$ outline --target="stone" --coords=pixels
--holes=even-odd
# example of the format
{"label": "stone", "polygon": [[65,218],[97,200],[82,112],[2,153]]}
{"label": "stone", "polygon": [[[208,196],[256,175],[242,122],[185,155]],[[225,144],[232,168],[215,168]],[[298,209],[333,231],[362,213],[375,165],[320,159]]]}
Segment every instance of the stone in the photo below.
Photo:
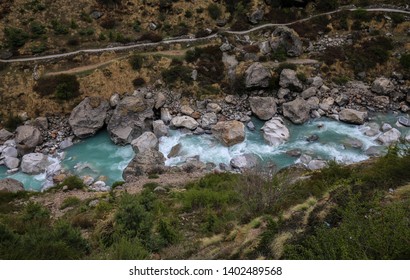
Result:
{"label": "stone", "polygon": [[157,93],[156,97],[155,106],[154,106],[157,110],[164,106],[166,102],[167,98],[165,94],[161,91]]}
{"label": "stone", "polygon": [[2,144],[13,137],[13,133],[10,132],[3,128],[3,129],[0,130],[0,144]]}
{"label": "stone", "polygon": [[230,42],[226,42],[224,43],[220,46],[220,50],[223,52],[227,52],[231,50],[232,49],[232,45],[230,44],[228,43]]}
{"label": "stone", "polygon": [[201,118],[201,127],[204,129],[211,129],[212,126],[218,122],[216,113],[212,112],[209,113],[205,113]]}
{"label": "stone", "polygon": [[12,178],[6,178],[0,180],[0,193],[4,192],[7,193],[16,193],[25,190],[23,184],[19,181]]}
{"label": "stone", "polygon": [[34,120],[33,125],[43,130],[47,130],[49,126],[48,119],[45,117],[39,117]]}
{"label": "stone", "polygon": [[34,151],[35,148],[43,142],[42,138],[41,133],[36,127],[28,125],[24,125],[19,127],[16,129],[16,136],[15,140],[20,154],[23,155],[30,152]]}
{"label": "stone", "polygon": [[402,125],[408,127],[410,127],[410,119],[403,116],[401,116],[398,118],[398,122]]}
{"label": "stone", "polygon": [[87,186],[91,186],[94,182],[94,178],[90,176],[86,176],[88,175],[82,177],[82,179],[83,183]]}
{"label": "stone", "polygon": [[226,146],[232,146],[239,143],[243,142],[245,138],[245,135],[244,124],[241,122],[235,120],[233,121],[223,121],[219,122],[212,128],[212,132],[215,138],[219,140],[223,144]]}
{"label": "stone", "polygon": [[274,98],[272,97],[249,97],[249,101],[252,113],[256,115],[259,119],[264,120],[268,120],[270,119],[276,114],[277,110],[276,102]]}
{"label": "stone", "polygon": [[311,110],[315,110],[319,109],[319,104],[320,102],[318,97],[314,96],[312,97],[310,97],[306,102]]}
{"label": "stone", "polygon": [[348,103],[349,99],[349,98],[346,94],[342,93],[336,96],[335,101],[338,106],[344,106]]}
{"label": "stone", "polygon": [[167,190],[165,188],[158,186],[159,187],[155,187],[153,191],[156,193],[167,193]]}
{"label": "stone", "polygon": [[146,131],[151,131],[154,114],[153,110],[154,104],[154,99],[146,99],[139,95],[135,96],[125,96],[118,104],[113,112],[107,127],[109,133],[112,141],[116,144],[124,145],[129,143]]}
{"label": "stone", "polygon": [[120,95],[117,93],[113,94],[110,98],[109,103],[111,108],[115,108],[117,106],[121,99],[120,100]]}
{"label": "stone", "polygon": [[353,148],[356,149],[361,149],[363,147],[363,143],[358,139],[354,138],[350,138],[350,137],[348,138],[343,140],[343,144],[347,147]]}
{"label": "stone", "polygon": [[185,115],[190,116],[194,113],[194,111],[191,107],[187,105],[182,105],[184,106],[181,106],[180,112]]}
{"label": "stone", "polygon": [[308,164],[308,166],[307,164],[308,169],[313,170],[318,170],[326,167],[327,166],[327,162],[323,160],[313,159],[315,160],[311,160]]}
{"label": "stone", "polygon": [[374,96],[373,101],[374,106],[381,109],[386,109],[388,106],[390,102],[390,100],[388,96]]}
{"label": "stone", "polygon": [[288,56],[295,57],[300,56],[303,52],[303,44],[298,34],[294,30],[289,28],[285,26],[278,26],[272,34],[270,41],[270,46],[274,52],[281,48],[284,48]]}
{"label": "stone", "polygon": [[215,103],[208,103],[206,107],[206,111],[208,112],[212,112],[217,113],[221,112],[222,109],[219,104]]}
{"label": "stone", "polygon": [[283,111],[283,115],[293,122],[295,124],[302,124],[309,120],[310,107],[303,98],[297,98],[291,102],[285,103],[282,106]]}
{"label": "stone", "polygon": [[265,88],[269,87],[269,83],[271,78],[271,74],[268,69],[258,62],[254,62],[245,72],[245,84],[246,88]]}
{"label": "stone", "polygon": [[303,86],[299,79],[298,80],[297,75],[295,71],[291,69],[283,69],[280,75],[280,78],[279,85],[284,88],[289,88],[290,90],[297,91],[301,91],[303,88]]}
{"label": "stone", "polygon": [[292,157],[300,157],[302,153],[303,152],[299,149],[294,149],[286,151],[286,154]]}
{"label": "stone", "polygon": [[377,94],[382,95],[388,95],[392,92],[394,91],[395,87],[391,80],[388,79],[384,77],[379,77],[381,78],[378,78],[372,83],[371,90]]}
{"label": "stone", "polygon": [[170,152],[168,153],[167,158],[171,158],[177,156],[180,152],[182,148],[182,145],[179,143],[177,144],[171,148]]}
{"label": "stone", "polygon": [[328,97],[326,98],[319,104],[319,108],[323,110],[324,111],[329,111],[333,105],[334,103],[334,99],[332,97]]}
{"label": "stone", "polygon": [[131,142],[131,145],[135,153],[140,153],[150,149],[155,149],[157,150],[159,146],[159,143],[157,138],[154,133],[150,132],[144,132],[142,135],[135,139]]}
{"label": "stone", "polygon": [[258,164],[260,160],[259,159],[255,154],[245,154],[234,157],[230,162],[230,164],[233,168],[238,169],[242,171],[251,169],[256,167]]}
{"label": "stone", "polygon": [[169,124],[172,119],[172,117],[170,113],[168,108],[161,108],[161,119],[165,124]]}
{"label": "stone", "polygon": [[105,192],[110,190],[110,187],[106,185],[107,184],[103,181],[98,181],[94,182],[90,188],[91,188],[91,190],[102,192]]}
{"label": "stone", "polygon": [[21,163],[21,168],[22,172],[27,174],[34,175],[44,172],[49,164],[48,157],[45,155],[41,153],[31,153],[23,156]]}
{"label": "stone", "polygon": [[384,123],[381,128],[382,132],[385,132],[393,128],[392,127],[389,123],[388,125],[388,123]]}
{"label": "stone", "polygon": [[264,41],[260,43],[259,42],[259,46],[258,44],[260,50],[263,55],[266,55],[270,53],[271,51],[270,43],[268,41]]}
{"label": "stone", "polygon": [[6,156],[4,159],[4,163],[7,168],[10,169],[14,169],[19,167],[20,161],[18,158]]}
{"label": "stone", "polygon": [[370,146],[365,152],[366,155],[370,157],[379,157],[385,154],[386,152],[386,148],[382,146]]}
{"label": "stone", "polygon": [[104,15],[104,13],[96,10],[95,10],[91,12],[90,15],[92,18],[96,20],[100,18]]}
{"label": "stone", "polygon": [[257,8],[257,9],[249,14],[248,17],[249,22],[253,24],[257,24],[263,19],[264,13],[263,9],[259,8]]}
{"label": "stone", "polygon": [[299,160],[302,164],[307,165],[308,165],[308,164],[312,159],[312,157],[311,156],[306,154],[303,154],[299,157],[298,162]]}
{"label": "stone", "polygon": [[310,135],[306,137],[306,141],[311,142],[315,142],[319,140],[319,136],[317,134],[313,134],[311,135]]}
{"label": "stone", "polygon": [[263,136],[265,140],[268,144],[272,146],[276,146],[281,144],[285,142],[289,139],[290,135],[289,131],[285,125],[283,120],[279,117],[274,117],[276,118],[272,118],[269,122],[268,120],[261,129],[263,132]]}
{"label": "stone", "polygon": [[86,97],[83,101],[74,108],[69,118],[69,123],[72,129],[74,134],[79,138],[86,138],[95,135],[97,131],[101,129],[105,123],[105,118],[106,120],[108,110],[110,109],[108,102],[97,97]]}
{"label": "stone", "polygon": [[60,141],[59,148],[62,150],[64,150],[74,145],[71,137],[64,139],[61,143]]}
{"label": "stone", "polygon": [[277,97],[280,99],[282,99],[286,97],[290,92],[290,90],[285,88],[280,88],[278,91]]}
{"label": "stone", "polygon": [[367,112],[358,111],[353,109],[342,109],[344,110],[340,111],[339,116],[340,121],[353,124],[358,124],[360,125],[364,123],[367,117]]}
{"label": "stone", "polygon": [[323,86],[324,82],[323,84],[323,79],[320,77],[318,76],[316,76],[312,79],[311,86],[316,88],[317,89],[318,89]]}
{"label": "stone", "polygon": [[395,143],[399,141],[401,135],[400,131],[395,128],[393,128],[385,132],[376,139],[382,144],[388,146]]}
{"label": "stone", "polygon": [[171,121],[171,126],[175,127],[176,128],[186,128],[190,130],[195,130],[199,125],[197,121],[191,117],[187,116],[176,116],[178,117],[174,117]]}
{"label": "stone", "polygon": [[317,88],[315,87],[311,87],[307,89],[302,92],[301,95],[303,99],[307,99],[316,95],[317,93]]}
{"label": "stone", "polygon": [[380,133],[379,129],[380,129],[379,125],[376,123],[369,123],[363,128],[364,132],[363,131],[364,135],[371,137],[375,136]]}
{"label": "stone", "polygon": [[153,149],[149,149],[151,150],[146,150],[142,153],[138,153],[123,171],[123,178],[127,181],[133,177],[141,176],[153,173],[157,174],[162,172],[165,167],[165,159],[162,153]]}
{"label": "stone", "polygon": [[6,146],[1,153],[1,157],[12,157],[17,158],[18,154],[18,152],[16,148],[14,147],[8,147]]}
{"label": "stone", "polygon": [[254,131],[256,129],[255,126],[252,121],[249,121],[246,125],[246,126],[250,131]]}
{"label": "stone", "polygon": [[153,132],[157,138],[159,138],[163,136],[168,136],[168,129],[164,122],[162,120],[158,120],[153,122]]}

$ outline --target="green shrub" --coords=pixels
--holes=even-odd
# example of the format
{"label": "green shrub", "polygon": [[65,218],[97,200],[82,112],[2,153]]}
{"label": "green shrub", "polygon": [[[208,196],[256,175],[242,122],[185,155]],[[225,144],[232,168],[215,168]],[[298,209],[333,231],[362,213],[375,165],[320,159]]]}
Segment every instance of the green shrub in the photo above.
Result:
{"label": "green shrub", "polygon": [[402,23],[406,20],[405,19],[404,15],[396,13],[392,13],[391,15],[390,13],[390,16],[392,20],[394,25],[397,25]]}
{"label": "green shrub", "polygon": [[277,51],[272,52],[271,57],[272,60],[276,60],[280,62],[282,62],[286,60],[287,58],[287,54],[286,49],[282,46],[275,50]]}
{"label": "green shrub", "polygon": [[41,96],[45,96],[54,95],[60,99],[67,99],[79,96],[80,94],[79,90],[80,86],[76,76],[65,74],[60,75],[50,76],[45,77],[41,77],[34,86],[33,89]]}
{"label": "green shrub", "polygon": [[55,34],[58,35],[65,35],[69,33],[69,29],[68,25],[65,24],[57,20],[53,20],[51,21],[52,29],[53,29]]}
{"label": "green shrub", "polygon": [[222,13],[221,10],[217,4],[213,3],[212,3],[210,4],[209,4],[207,9],[210,17],[215,20],[216,20],[221,17]]}
{"label": "green shrub", "polygon": [[103,20],[100,24],[101,27],[105,29],[114,29],[116,25],[116,23],[115,19],[111,18],[106,18],[108,19]]}
{"label": "green shrub", "polygon": [[172,67],[168,69],[163,70],[161,74],[163,79],[167,84],[171,85],[178,81],[179,80],[188,84],[192,83],[191,73],[192,75],[192,69],[188,67],[180,65],[178,65]]}
{"label": "green shrub", "polygon": [[82,29],[79,31],[79,35],[84,36],[90,36],[94,34],[95,32],[93,28],[89,27],[88,28]]}
{"label": "green shrub", "polygon": [[83,183],[82,179],[76,176],[70,176],[66,178],[65,178],[62,183],[59,184],[60,187],[67,186],[69,190],[77,189],[81,189],[86,187],[87,186]]}
{"label": "green shrub", "polygon": [[153,32],[147,32],[143,34],[142,34],[139,40],[141,41],[145,41],[158,42],[162,41],[163,39],[161,35]]}
{"label": "green shrub", "polygon": [[136,32],[140,32],[141,30],[140,22],[139,21],[135,21],[132,26],[134,31]]}
{"label": "green shrub", "polygon": [[34,54],[38,54],[43,52],[47,50],[47,48],[46,44],[42,42],[42,43],[37,44],[33,44],[31,47],[31,52]]}
{"label": "green shrub", "polygon": [[165,245],[169,245],[177,243],[180,239],[180,236],[174,226],[172,226],[170,222],[164,219],[161,219],[159,222],[158,231],[161,237],[165,242]]}
{"label": "green shrub", "polygon": [[45,26],[38,22],[34,21],[30,24],[30,29],[33,38],[37,38],[46,33],[46,31]]}
{"label": "green shrub", "polygon": [[367,10],[362,9],[358,9],[354,11],[353,12],[353,18],[358,21],[367,22],[371,20],[371,17],[367,11]]}
{"label": "green shrub", "polygon": [[78,206],[81,202],[81,200],[79,198],[72,196],[65,198],[60,207],[60,209],[64,209],[69,207]]}
{"label": "green shrub", "polygon": [[12,27],[5,27],[4,32],[6,42],[9,47],[17,49],[25,45],[29,37],[29,36],[26,32],[21,29],[16,28]]}
{"label": "green shrub", "polygon": [[410,54],[403,54],[400,59],[400,65],[406,70],[410,70]]}
{"label": "green shrub", "polygon": [[113,189],[113,190],[118,187],[123,185],[126,183],[123,181],[117,181],[112,184],[111,189]]}
{"label": "green shrub", "polygon": [[133,70],[140,70],[142,68],[143,62],[143,58],[139,55],[132,55],[129,60],[129,62]]}
{"label": "green shrub", "polygon": [[8,130],[13,131],[19,126],[23,124],[23,120],[18,116],[11,113],[10,112],[7,118],[4,123],[4,127]]}
{"label": "green shrub", "polygon": [[126,237],[122,237],[110,247],[109,253],[110,259],[119,260],[143,260],[149,258],[149,254],[142,244],[140,240],[136,239],[137,238],[131,239]]}
{"label": "green shrub", "polygon": [[337,0],[318,0],[316,4],[316,8],[320,11],[329,11],[337,9],[339,5],[339,1]]}

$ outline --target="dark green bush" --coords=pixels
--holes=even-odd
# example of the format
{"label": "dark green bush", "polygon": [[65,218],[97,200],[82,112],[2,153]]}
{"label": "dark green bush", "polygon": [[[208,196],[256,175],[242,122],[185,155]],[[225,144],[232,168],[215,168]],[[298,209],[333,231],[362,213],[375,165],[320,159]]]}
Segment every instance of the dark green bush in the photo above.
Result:
{"label": "dark green bush", "polygon": [[162,77],[164,81],[168,84],[172,85],[173,84],[179,80],[188,84],[192,83],[191,73],[192,75],[192,69],[188,67],[180,65],[177,65],[162,71]]}
{"label": "dark green bush", "polygon": [[26,32],[21,29],[16,28],[12,27],[6,27],[4,30],[5,38],[7,45],[13,48],[17,49],[25,45],[29,37],[29,36]]}
{"label": "dark green bush", "polygon": [[146,83],[144,79],[145,78],[139,77],[138,77],[134,79],[133,82],[134,87],[138,87],[142,86]]}
{"label": "dark green bush", "polygon": [[410,70],[410,54],[403,54],[400,59],[400,65],[406,70]]}
{"label": "dark green bush", "polygon": [[319,11],[323,11],[324,12],[334,10],[338,8],[339,6],[339,1],[337,0],[319,0],[317,1],[316,2],[316,7]]}
{"label": "dark green bush", "polygon": [[214,3],[212,3],[208,5],[208,11],[209,15],[212,19],[217,20],[222,14],[220,7],[216,4]]}
{"label": "dark green bush", "polygon": [[30,24],[30,29],[33,38],[37,38],[46,33],[46,31],[45,26],[38,22],[35,21]]}
{"label": "dark green bush", "polygon": [[141,41],[145,41],[158,42],[162,41],[163,39],[161,35],[153,32],[147,32],[143,34],[142,34],[139,40]]}
{"label": "dark green bush", "polygon": [[87,186],[83,183],[82,179],[76,176],[70,176],[65,179],[64,179],[62,183],[59,184],[59,186],[64,187],[62,186],[67,186],[69,190],[77,189],[81,189]]}
{"label": "dark green bush", "polygon": [[19,126],[23,124],[23,123],[22,119],[18,116],[11,113],[10,112],[7,118],[4,123],[4,127],[9,130],[12,131],[13,131]]}
{"label": "dark green bush", "polygon": [[69,27],[68,25],[57,20],[52,20],[51,23],[53,29],[55,34],[58,35],[65,35],[69,33]]}
{"label": "dark green bush", "polygon": [[140,70],[142,68],[143,62],[143,58],[139,55],[132,55],[129,60],[129,62],[133,70]]}

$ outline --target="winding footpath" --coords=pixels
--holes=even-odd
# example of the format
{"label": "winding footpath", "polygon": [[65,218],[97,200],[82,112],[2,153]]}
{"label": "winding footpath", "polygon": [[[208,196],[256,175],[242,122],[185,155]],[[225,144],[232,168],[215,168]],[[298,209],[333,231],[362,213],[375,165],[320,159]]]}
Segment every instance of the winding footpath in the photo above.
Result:
{"label": "winding footpath", "polygon": [[[360,9],[358,8],[342,9],[344,8],[319,14],[295,21],[287,23],[271,23],[262,25],[243,31],[220,30],[218,33],[212,34],[206,37],[198,38],[172,38],[153,43],[138,43],[122,46],[109,47],[94,49],[84,49],[71,52],[43,56],[8,59],[6,60],[0,59],[0,62],[6,63],[38,61],[43,60],[47,60],[66,57],[84,53],[99,53],[109,51],[123,51],[137,48],[150,47],[167,44],[182,43],[190,43],[210,40],[216,38],[222,34],[244,35],[264,28],[280,26],[289,26],[298,23],[305,22],[317,17],[338,13],[344,11],[355,11]],[[368,9],[361,9],[370,12],[375,12],[398,13],[410,15],[410,11],[398,9],[384,8],[370,8]]]}

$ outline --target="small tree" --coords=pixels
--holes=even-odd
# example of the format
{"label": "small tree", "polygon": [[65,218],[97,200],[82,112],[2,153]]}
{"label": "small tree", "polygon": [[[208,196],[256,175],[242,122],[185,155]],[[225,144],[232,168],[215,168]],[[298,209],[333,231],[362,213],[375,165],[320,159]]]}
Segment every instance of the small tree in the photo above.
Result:
{"label": "small tree", "polygon": [[210,16],[212,19],[216,20],[220,17],[222,13],[218,5],[214,3],[211,3],[208,7],[208,12]]}

